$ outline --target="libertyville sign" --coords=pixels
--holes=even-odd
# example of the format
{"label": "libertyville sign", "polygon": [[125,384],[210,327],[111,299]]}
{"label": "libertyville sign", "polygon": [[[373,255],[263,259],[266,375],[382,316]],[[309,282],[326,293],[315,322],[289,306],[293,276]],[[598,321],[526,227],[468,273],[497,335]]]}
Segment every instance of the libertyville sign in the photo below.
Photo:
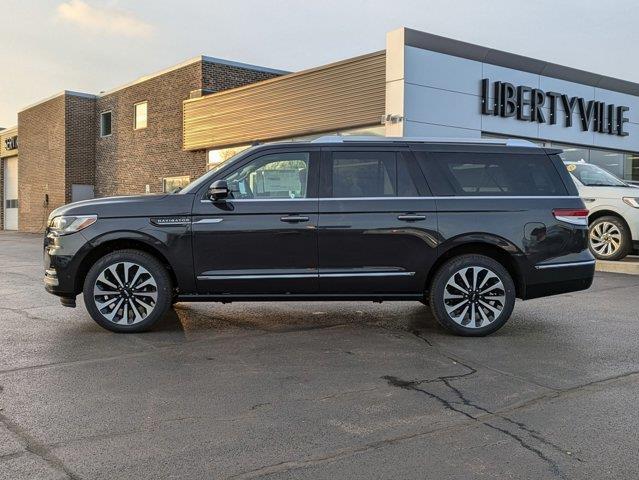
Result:
{"label": "libertyville sign", "polygon": [[[562,115],[564,127],[571,127],[573,123],[573,114],[575,110],[579,115],[582,131],[591,131],[612,135],[616,135],[624,137],[630,134],[624,130],[624,125],[629,122],[629,118],[625,116],[630,108],[626,106],[618,106],[599,101],[589,100],[579,97],[571,97],[565,94],[551,91],[545,92],[541,89],[524,86],[515,87],[512,83],[498,81],[491,83],[488,78],[481,80],[481,90],[482,114],[505,117],[514,117],[520,120],[554,125],[558,123],[558,117]],[[557,106],[561,105],[562,111]],[[547,113],[544,108],[548,109]]]}

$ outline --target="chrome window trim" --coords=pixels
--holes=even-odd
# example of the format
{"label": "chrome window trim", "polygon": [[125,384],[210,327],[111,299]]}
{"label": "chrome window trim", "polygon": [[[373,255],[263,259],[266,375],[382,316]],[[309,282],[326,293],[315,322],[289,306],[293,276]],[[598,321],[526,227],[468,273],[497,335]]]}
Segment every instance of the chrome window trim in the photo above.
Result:
{"label": "chrome window trim", "polygon": [[[444,196],[404,197],[387,197],[320,197],[298,198],[256,199],[226,199],[230,202],[262,202],[285,201],[310,201],[314,200],[331,201],[350,201],[375,200],[437,200],[441,199],[450,200],[485,200],[508,199],[506,200],[521,199],[527,200],[536,199],[582,199],[578,196]],[[211,203],[211,200],[206,200],[202,199],[200,203]]]}
{"label": "chrome window trim", "polygon": [[[316,197],[308,197],[304,198],[277,198],[267,199],[269,198],[263,199],[236,199],[228,198],[224,200],[227,202],[264,202],[287,201],[315,201],[319,199]],[[199,203],[213,203],[211,200],[201,199]]]}
{"label": "chrome window trim", "polygon": [[441,199],[452,200],[469,200],[488,199],[492,200],[497,199],[548,199],[579,199],[582,197],[576,196],[425,196],[421,197],[320,197],[319,200],[339,201],[350,200],[437,200]]}
{"label": "chrome window trim", "polygon": [[569,262],[565,263],[543,264],[539,264],[535,266],[536,269],[541,270],[547,269],[562,268],[578,266],[586,266],[595,265],[595,260],[588,260],[590,261]]}

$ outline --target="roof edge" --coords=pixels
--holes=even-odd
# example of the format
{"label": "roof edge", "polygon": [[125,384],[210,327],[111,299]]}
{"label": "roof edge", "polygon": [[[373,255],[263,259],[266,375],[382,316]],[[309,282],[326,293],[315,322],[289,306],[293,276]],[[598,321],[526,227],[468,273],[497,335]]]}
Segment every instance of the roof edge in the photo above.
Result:
{"label": "roof edge", "polygon": [[289,71],[276,69],[250,64],[214,57],[206,56],[202,56],[202,61],[205,62],[226,65],[241,68],[257,71],[268,73],[278,74],[282,75],[287,74],[292,72]]}
{"label": "roof edge", "polygon": [[202,55],[200,55],[147,75],[145,75],[127,83],[99,93],[97,97],[102,97],[110,95],[119,91],[130,87],[153,79],[179,69],[199,62],[206,63],[215,63],[264,72],[271,73],[285,74],[290,72],[279,70],[223,59]]}
{"label": "roof edge", "polygon": [[404,27],[405,45],[463,58],[549,77],[635,96],[639,96],[639,83],[629,81],[582,70],[495,49],[408,28]]}
{"label": "roof edge", "polygon": [[0,135],[5,135],[9,133],[16,132],[18,131],[18,126],[16,125],[9,127],[0,127]]}
{"label": "roof edge", "polygon": [[82,92],[64,90],[29,105],[17,111],[20,113],[40,105],[61,96],[73,96],[94,99],[98,96]]}

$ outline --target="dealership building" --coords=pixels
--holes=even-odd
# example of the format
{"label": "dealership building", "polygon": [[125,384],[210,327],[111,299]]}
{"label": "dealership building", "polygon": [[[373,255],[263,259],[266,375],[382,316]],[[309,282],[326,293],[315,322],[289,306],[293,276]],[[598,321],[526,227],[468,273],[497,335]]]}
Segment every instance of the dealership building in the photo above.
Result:
{"label": "dealership building", "polygon": [[292,73],[201,56],[105,93],[93,94],[66,91],[19,111],[17,127],[0,130],[0,195],[3,199],[0,224],[6,230],[41,232],[52,209],[69,202],[94,197],[171,191],[204,173],[207,169],[253,143],[289,139],[306,139],[328,133],[421,137],[474,138],[515,137],[529,139],[541,145],[563,148],[566,160],[584,160],[598,165],[625,179],[639,181],[639,84],[404,28],[387,33],[385,50],[304,71]]}

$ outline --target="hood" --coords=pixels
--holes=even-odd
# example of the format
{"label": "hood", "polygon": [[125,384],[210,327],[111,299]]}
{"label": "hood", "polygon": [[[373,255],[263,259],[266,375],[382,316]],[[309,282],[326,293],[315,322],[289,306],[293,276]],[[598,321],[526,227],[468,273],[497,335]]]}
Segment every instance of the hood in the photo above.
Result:
{"label": "hood", "polygon": [[604,186],[596,186],[586,187],[587,191],[584,192],[585,196],[601,199],[620,199],[623,197],[639,197],[639,187],[630,184],[628,187]]}
{"label": "hood", "polygon": [[96,215],[100,218],[114,218],[180,215],[191,215],[193,195],[185,194],[159,194],[152,195],[108,197],[71,203],[55,209],[49,216],[49,220],[57,216],[66,215]]}

